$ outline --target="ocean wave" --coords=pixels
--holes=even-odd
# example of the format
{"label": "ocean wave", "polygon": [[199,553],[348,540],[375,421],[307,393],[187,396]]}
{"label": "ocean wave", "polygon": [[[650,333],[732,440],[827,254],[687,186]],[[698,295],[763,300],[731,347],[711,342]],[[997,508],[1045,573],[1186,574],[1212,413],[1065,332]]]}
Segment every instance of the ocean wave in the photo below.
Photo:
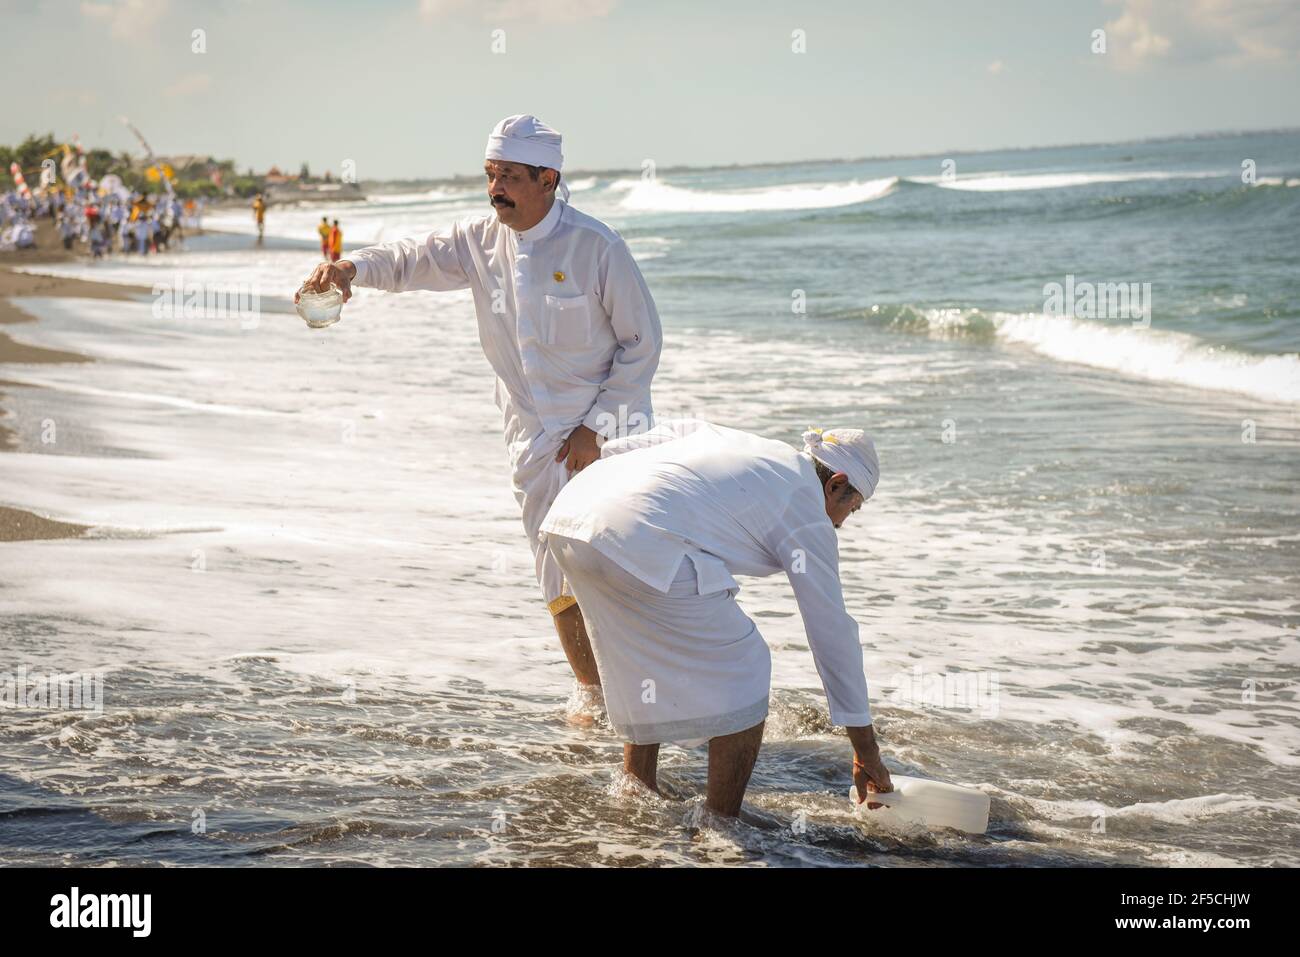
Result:
{"label": "ocean wave", "polygon": [[851,205],[879,199],[891,193],[900,181],[896,176],[861,182],[806,184],[733,191],[712,191],[692,190],[667,184],[657,179],[620,180],[610,184],[609,189],[626,193],[620,205],[626,209],[651,212],[736,212],[814,209]]}
{"label": "ocean wave", "polygon": [[1300,403],[1300,353],[1261,355],[1242,352],[1225,346],[1215,346],[1187,333],[1035,313],[986,312],[975,309],[922,309],[909,306],[873,307],[867,315],[897,328],[942,337],[968,337],[1020,344],[1057,361],[1105,369],[1139,378],[1200,389],[1237,393],[1270,402]]}
{"label": "ocean wave", "polygon": [[407,193],[373,194],[367,197],[367,201],[376,205],[403,205],[432,202],[444,202],[462,200],[479,196],[482,192],[477,189],[461,189],[455,190],[434,188],[426,191]]}
{"label": "ocean wave", "polygon": [[1155,180],[1224,178],[1230,174],[1216,171],[1196,172],[1132,171],[1119,173],[1078,172],[1038,173],[1023,174],[995,173],[978,174],[965,178],[945,179],[940,176],[907,177],[910,182],[963,191],[994,192],[1054,189],[1103,184]]}
{"label": "ocean wave", "polygon": [[668,255],[668,250],[677,244],[678,240],[660,236],[627,237],[627,242],[637,259],[642,261],[651,259],[662,258]]}

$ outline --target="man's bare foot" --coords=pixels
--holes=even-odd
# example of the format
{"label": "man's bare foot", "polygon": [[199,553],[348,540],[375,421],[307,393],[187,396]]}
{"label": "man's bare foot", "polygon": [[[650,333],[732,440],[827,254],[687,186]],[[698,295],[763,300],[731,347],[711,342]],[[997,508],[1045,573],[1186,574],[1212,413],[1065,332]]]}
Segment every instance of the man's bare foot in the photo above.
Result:
{"label": "man's bare foot", "polygon": [[657,786],[652,787],[636,775],[620,769],[613,776],[608,792],[611,797],[621,800],[640,801],[658,799],[668,799]]}
{"label": "man's bare foot", "polygon": [[604,719],[606,713],[602,687],[598,684],[586,684],[576,681],[566,706],[565,719],[568,724],[582,728],[592,728]]}

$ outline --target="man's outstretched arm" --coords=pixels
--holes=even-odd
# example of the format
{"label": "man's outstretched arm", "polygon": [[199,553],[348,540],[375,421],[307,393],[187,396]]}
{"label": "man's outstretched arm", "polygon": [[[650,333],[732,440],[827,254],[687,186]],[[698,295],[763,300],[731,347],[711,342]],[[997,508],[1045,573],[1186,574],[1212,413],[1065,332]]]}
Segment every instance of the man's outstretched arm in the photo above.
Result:
{"label": "man's outstretched arm", "polygon": [[345,303],[350,298],[352,284],[394,292],[418,289],[446,291],[469,287],[469,277],[458,258],[454,226],[450,232],[432,232],[423,239],[412,238],[363,248],[336,263],[320,263],[303,287],[315,291],[323,291],[333,284],[342,291]]}

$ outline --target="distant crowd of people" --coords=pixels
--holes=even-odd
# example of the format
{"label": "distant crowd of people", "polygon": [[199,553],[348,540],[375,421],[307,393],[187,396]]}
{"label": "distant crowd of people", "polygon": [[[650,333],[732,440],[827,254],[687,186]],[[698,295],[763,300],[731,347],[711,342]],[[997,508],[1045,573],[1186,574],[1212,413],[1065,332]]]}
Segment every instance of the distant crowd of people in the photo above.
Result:
{"label": "distant crowd of people", "polygon": [[35,245],[35,222],[43,217],[51,219],[65,250],[83,246],[96,258],[113,253],[144,255],[165,250],[182,243],[186,231],[201,231],[206,202],[202,198],[183,201],[172,192],[147,195],[120,190],[112,192],[87,188],[53,187],[36,191],[11,189],[0,195],[0,250],[28,248]]}
{"label": "distant crowd of people", "polygon": [[[58,236],[65,249],[86,248],[96,259],[111,253],[148,255],[182,245],[186,234],[200,232],[207,202],[204,198],[182,200],[173,192],[143,194],[119,188],[108,190],[101,188],[60,186],[37,190],[11,189],[0,194],[0,250],[31,248],[36,244],[35,222],[46,217],[53,221]],[[343,250],[343,236],[338,219],[323,217],[318,228],[323,260],[339,261]],[[268,202],[261,192],[252,203],[259,243],[263,240]]]}

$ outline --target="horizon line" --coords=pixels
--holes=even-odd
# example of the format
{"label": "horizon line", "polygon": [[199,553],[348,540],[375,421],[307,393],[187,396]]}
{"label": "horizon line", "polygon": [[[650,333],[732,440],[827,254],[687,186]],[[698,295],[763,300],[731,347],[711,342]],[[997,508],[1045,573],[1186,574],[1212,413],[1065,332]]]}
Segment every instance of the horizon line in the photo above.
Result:
{"label": "horizon line", "polygon": [[[1137,145],[1188,140],[1233,138],[1239,136],[1300,134],[1300,126],[1249,129],[1201,131],[1192,133],[1162,135],[1118,140],[1100,140],[977,149],[939,150],[911,153],[877,154],[843,158],[818,157],[792,160],[700,165],[681,163],[657,168],[662,172],[756,169],[799,165],[832,164],[850,164],[876,161],[921,159],[935,157],[968,156],[998,153],[1108,146]],[[481,173],[468,173],[426,177],[368,178],[357,181],[377,184],[390,183],[453,182],[477,178]],[[567,176],[585,176],[632,172],[636,167],[578,167],[566,172]]]}
{"label": "horizon line", "polygon": [[[951,149],[904,153],[888,153],[835,158],[820,157],[773,161],[702,164],[680,163],[658,168],[663,172],[704,172],[722,170],[760,169],[801,165],[842,165],[889,160],[911,160],[937,157],[974,156],[998,153],[1024,152],[1085,147],[1119,146],[1208,139],[1221,139],[1251,135],[1280,135],[1300,133],[1300,126],[1226,130],[1210,130],[1115,140],[1090,140],[1022,146],[1004,146],[979,149]],[[477,172],[411,177],[367,178],[356,180],[357,184],[368,183],[374,184],[455,183],[477,179],[481,174]],[[570,177],[634,172],[637,167],[578,167],[565,172]],[[198,156],[204,154],[157,151],[154,158],[162,160],[178,156]],[[230,158],[220,158],[208,153],[207,158],[210,162],[231,161],[237,173],[242,164]],[[266,171],[254,172],[254,177],[261,178],[273,167],[286,169],[277,163],[272,163]],[[85,149],[106,149],[98,146],[87,146],[83,143]],[[134,158],[135,151],[119,151]],[[33,138],[41,135],[33,132],[26,137]],[[47,135],[59,140],[52,130]]]}

